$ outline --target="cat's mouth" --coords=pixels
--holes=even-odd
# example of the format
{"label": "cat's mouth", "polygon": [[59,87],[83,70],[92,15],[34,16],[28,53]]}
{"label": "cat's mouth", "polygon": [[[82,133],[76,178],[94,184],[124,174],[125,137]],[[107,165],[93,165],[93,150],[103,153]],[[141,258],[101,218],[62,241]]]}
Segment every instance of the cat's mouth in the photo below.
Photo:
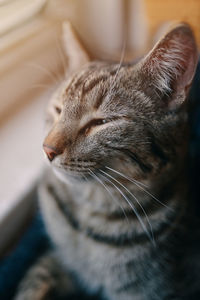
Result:
{"label": "cat's mouth", "polygon": [[80,180],[84,180],[89,179],[91,173],[91,169],[92,170],[96,169],[97,165],[95,162],[88,161],[84,160],[70,160],[72,161],[57,164],[53,164],[52,166],[56,174],[61,178],[70,179],[72,178]]}

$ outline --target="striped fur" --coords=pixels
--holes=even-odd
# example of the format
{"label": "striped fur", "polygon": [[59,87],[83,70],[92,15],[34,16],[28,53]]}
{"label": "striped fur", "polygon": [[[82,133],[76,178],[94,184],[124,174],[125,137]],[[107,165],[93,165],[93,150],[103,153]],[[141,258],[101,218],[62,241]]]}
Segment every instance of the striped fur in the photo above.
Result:
{"label": "striped fur", "polygon": [[[193,210],[193,204],[190,198],[187,173],[189,132],[187,102],[188,88],[191,84],[197,63],[197,49],[191,29],[186,25],[182,24],[170,31],[145,58],[135,65],[131,63],[121,65],[105,62],[88,62],[77,71],[72,73],[53,96],[48,109],[47,125],[48,133],[43,145],[54,153],[49,167],[45,170],[39,187],[40,205],[48,231],[54,245],[54,253],[43,258],[30,270],[19,288],[17,300],[62,299],[75,292],[84,293],[91,295],[97,295],[101,298],[111,300],[137,300],[198,299],[200,295],[198,275],[199,271],[199,247],[197,243],[199,234]],[[76,51],[78,46],[76,38]],[[42,276],[42,272],[48,275]]]}

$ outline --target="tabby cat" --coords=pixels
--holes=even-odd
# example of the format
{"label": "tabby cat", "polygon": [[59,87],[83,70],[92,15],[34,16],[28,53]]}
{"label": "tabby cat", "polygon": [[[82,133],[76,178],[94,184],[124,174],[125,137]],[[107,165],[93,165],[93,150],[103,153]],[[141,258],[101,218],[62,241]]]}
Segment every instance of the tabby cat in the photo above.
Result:
{"label": "tabby cat", "polygon": [[82,299],[84,295],[110,300],[131,300],[200,299],[200,254],[198,241],[200,237],[193,201],[190,197],[188,171],[188,144],[190,133],[188,118],[188,97],[198,60],[198,50],[191,28],[186,24],[179,24],[171,29],[146,56],[136,63],[126,63],[118,64],[105,61],[92,61],[77,37],[70,24],[66,23],[64,29],[65,50],[69,61],[68,76],[53,96],[48,108],[46,125],[48,133],[43,146],[49,165],[45,171],[39,187],[40,206],[48,233],[53,243],[53,249],[40,258],[37,262],[27,273],[20,285],[15,300],[68,299]]}

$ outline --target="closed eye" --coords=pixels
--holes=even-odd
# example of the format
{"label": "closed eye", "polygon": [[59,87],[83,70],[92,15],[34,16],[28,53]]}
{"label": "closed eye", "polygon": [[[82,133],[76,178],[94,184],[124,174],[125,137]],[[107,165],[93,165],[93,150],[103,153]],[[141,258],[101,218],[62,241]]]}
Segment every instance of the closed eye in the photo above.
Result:
{"label": "closed eye", "polygon": [[60,114],[62,110],[61,109],[60,107],[56,106],[54,107],[56,112],[58,113],[56,114]]}
{"label": "closed eye", "polygon": [[80,129],[79,133],[83,133],[87,134],[92,127],[99,126],[103,125],[113,120],[109,119],[94,119],[90,121],[84,126]]}
{"label": "closed eye", "polygon": [[86,124],[90,127],[95,126],[99,126],[107,123],[112,120],[108,119],[94,119],[90,121],[89,124]]}

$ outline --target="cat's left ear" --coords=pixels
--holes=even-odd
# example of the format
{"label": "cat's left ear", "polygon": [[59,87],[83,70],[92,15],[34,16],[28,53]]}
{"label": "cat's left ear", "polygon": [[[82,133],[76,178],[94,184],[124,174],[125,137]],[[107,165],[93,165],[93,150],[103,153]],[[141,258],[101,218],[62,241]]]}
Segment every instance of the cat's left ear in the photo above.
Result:
{"label": "cat's left ear", "polygon": [[89,55],[84,47],[80,41],[76,33],[71,24],[71,23],[67,21],[63,23],[63,39],[64,49],[68,59],[68,69],[67,71],[71,73],[77,70],[82,66],[88,62],[90,61],[90,59]]}
{"label": "cat's left ear", "polygon": [[159,41],[148,55],[143,60],[140,65],[140,76],[144,88],[149,96],[154,97],[158,94],[160,98],[165,96],[165,100],[170,108],[175,108],[185,100],[193,79],[198,61],[198,50],[192,30],[187,24],[179,24],[170,31]]}

